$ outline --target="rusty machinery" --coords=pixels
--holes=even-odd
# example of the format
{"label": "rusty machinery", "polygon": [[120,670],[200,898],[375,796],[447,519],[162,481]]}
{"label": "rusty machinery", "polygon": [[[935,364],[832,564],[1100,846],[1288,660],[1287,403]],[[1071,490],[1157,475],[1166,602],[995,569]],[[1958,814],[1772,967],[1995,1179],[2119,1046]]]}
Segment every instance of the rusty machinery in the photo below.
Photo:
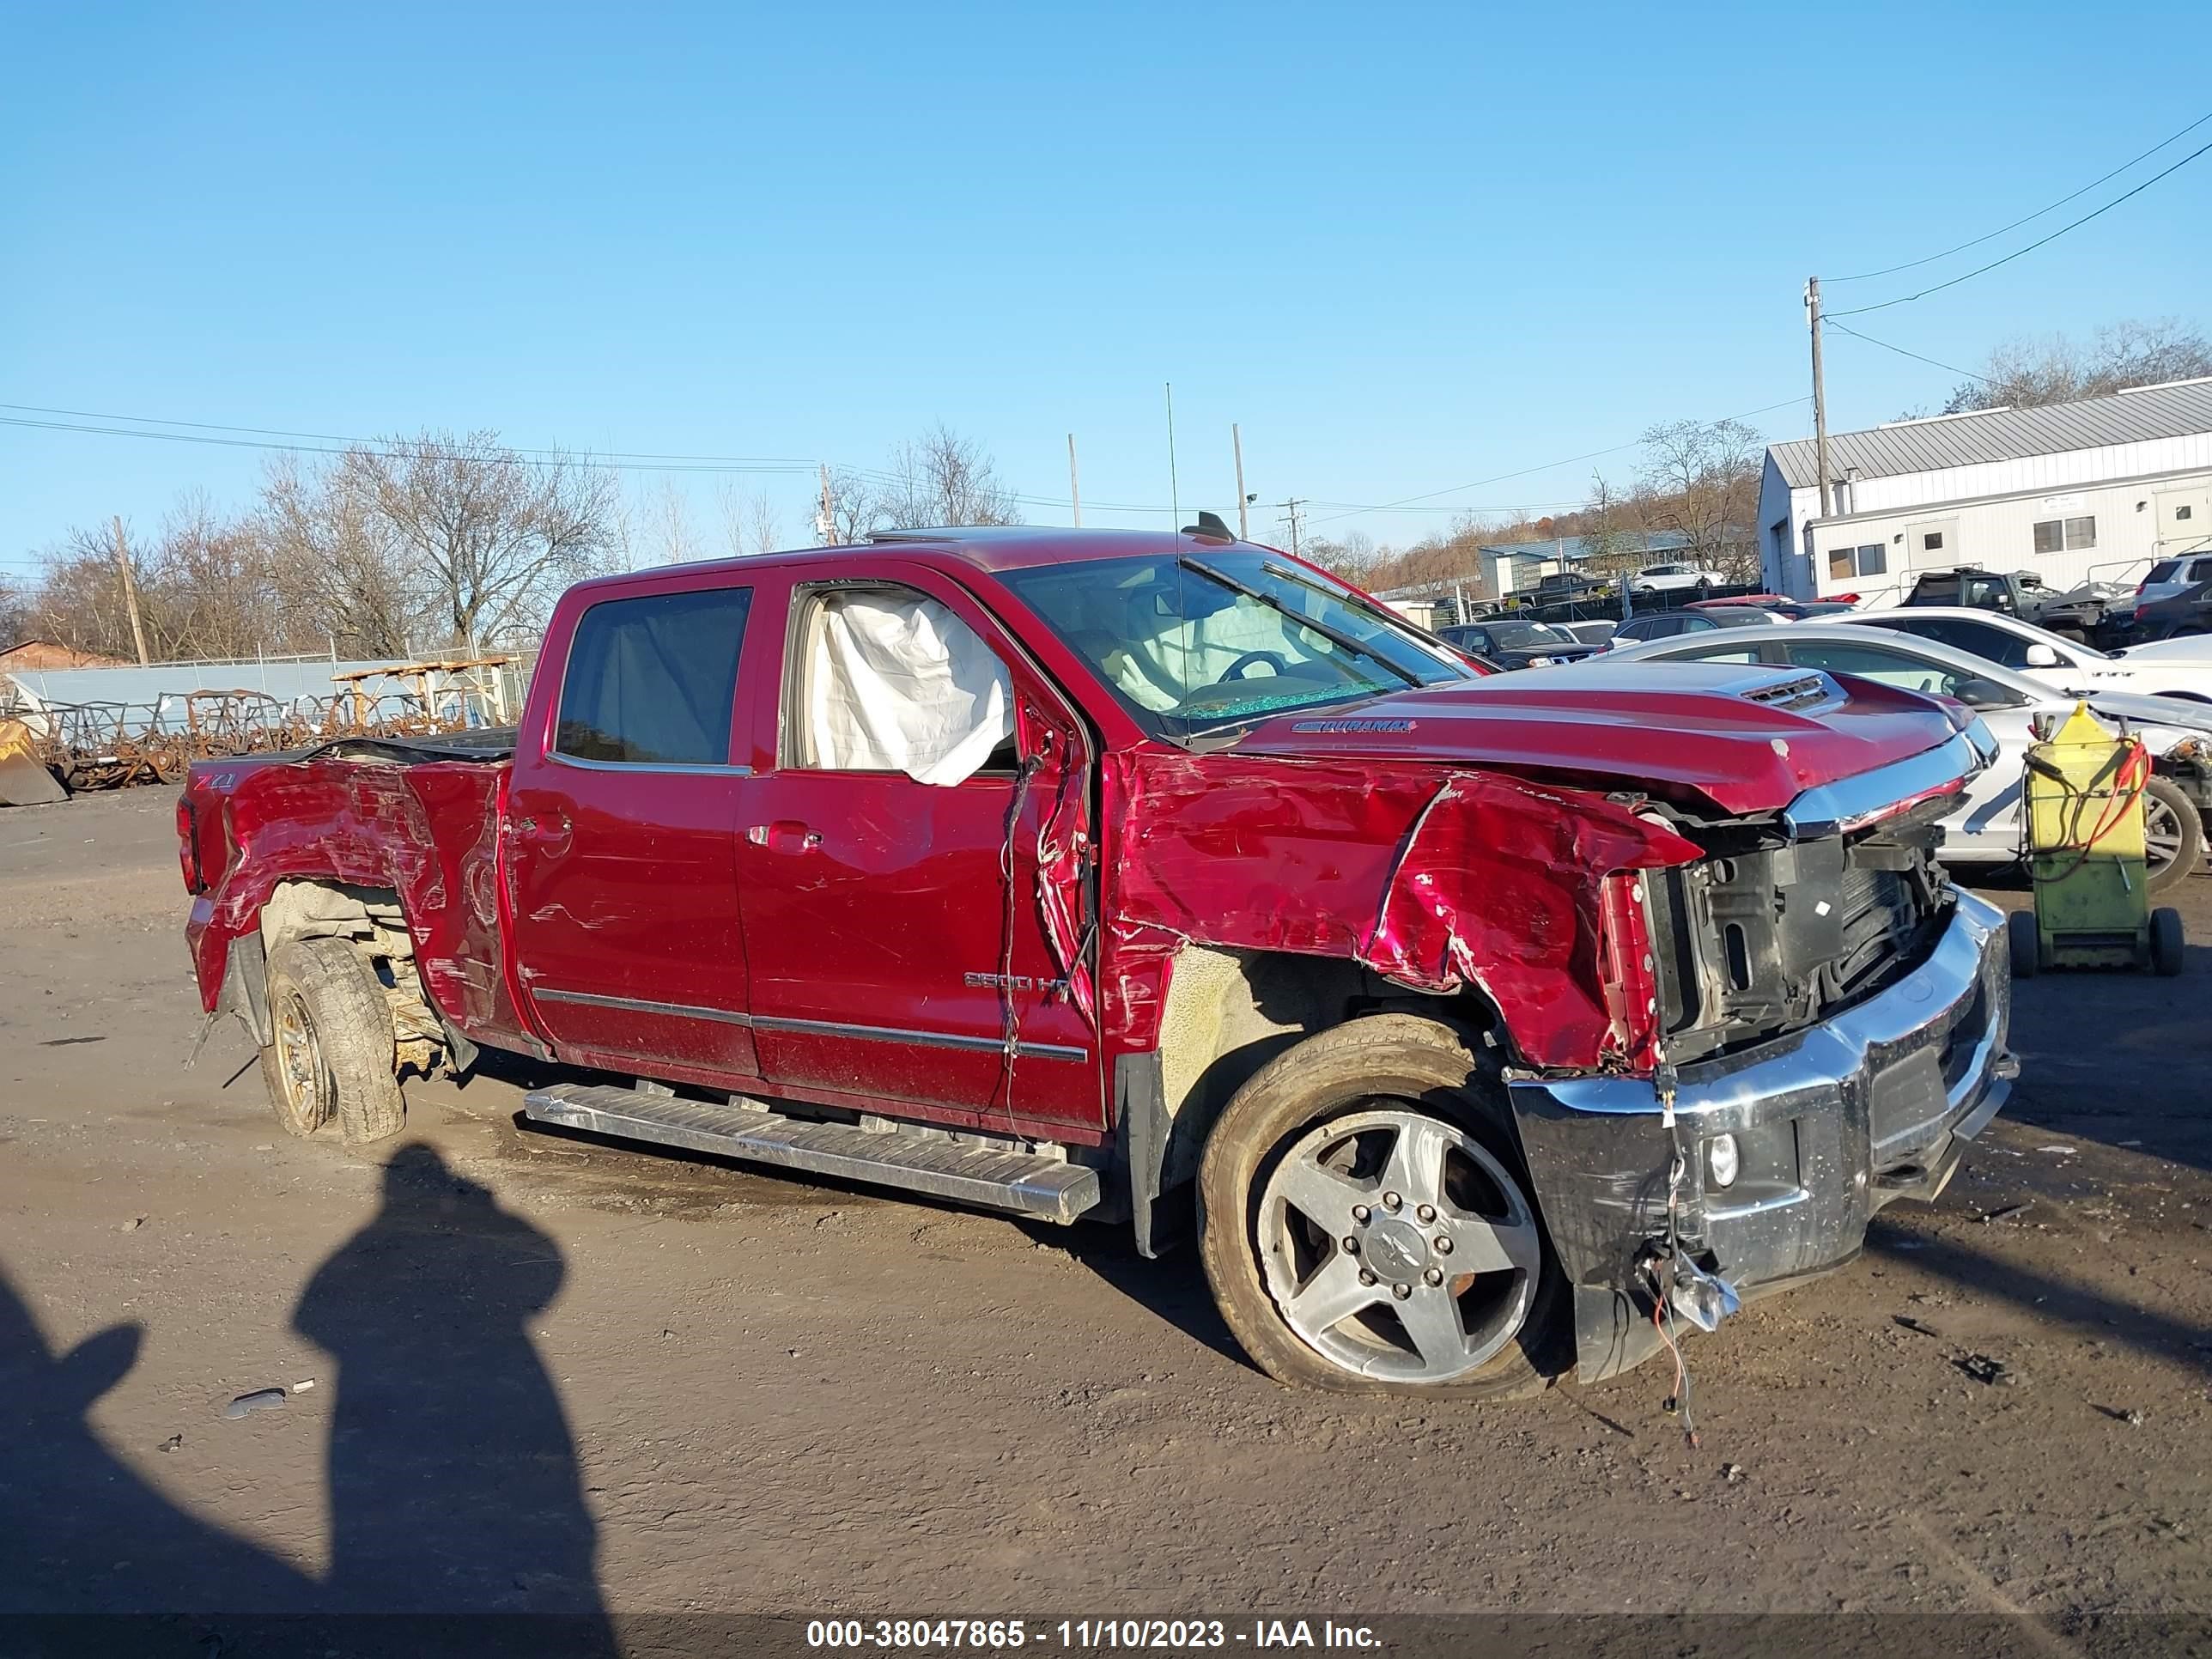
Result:
{"label": "rusty machinery", "polygon": [[252,690],[198,690],[166,696],[150,703],[47,703],[25,722],[38,758],[70,789],[110,788],[149,782],[179,783],[191,761],[283,751],[339,738],[419,736],[507,722],[507,702],[503,672],[514,657],[498,654],[431,659],[333,676],[332,694],[285,702]]}

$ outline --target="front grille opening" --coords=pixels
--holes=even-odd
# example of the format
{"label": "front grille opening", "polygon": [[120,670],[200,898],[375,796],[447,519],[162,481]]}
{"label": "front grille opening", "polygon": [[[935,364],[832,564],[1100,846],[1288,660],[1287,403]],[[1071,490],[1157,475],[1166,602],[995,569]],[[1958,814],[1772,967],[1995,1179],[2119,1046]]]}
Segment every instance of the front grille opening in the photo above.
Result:
{"label": "front grille opening", "polygon": [[[1727,1053],[1805,1027],[1879,992],[1925,958],[1948,921],[1948,886],[1935,862],[1936,836],[1915,834],[1819,840],[1747,849],[1738,847],[1654,879],[1664,898],[1649,909],[1670,1057],[1680,1064]],[[1960,1023],[1976,1027],[1966,1056],[1945,1063],[1966,1066],[1987,1013],[1977,1009]]]}

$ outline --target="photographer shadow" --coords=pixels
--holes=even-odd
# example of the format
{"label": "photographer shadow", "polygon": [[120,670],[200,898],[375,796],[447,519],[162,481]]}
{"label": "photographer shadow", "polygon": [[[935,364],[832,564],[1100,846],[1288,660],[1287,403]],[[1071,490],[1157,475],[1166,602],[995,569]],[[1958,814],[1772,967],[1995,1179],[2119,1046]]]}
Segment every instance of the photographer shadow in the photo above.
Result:
{"label": "photographer shadow", "polygon": [[354,1651],[617,1652],[597,1578],[598,1540],[566,1412],[528,1328],[559,1292],[566,1268],[555,1243],[422,1146],[402,1147],[385,1169],[379,1212],[315,1270],[295,1308],[293,1325],[336,1359],[327,1468],[331,1567],[319,1580],[173,1503],[107,1449],[88,1420],[88,1408],[136,1364],[143,1334],[136,1326],[113,1326],[59,1356],[51,1351],[24,1301],[0,1279],[0,1391],[28,1416],[27,1430],[0,1441],[0,1559],[9,1562],[0,1614],[163,1616],[131,1628],[132,1639],[178,1635],[177,1615],[193,1617],[254,1651],[334,1638]]}

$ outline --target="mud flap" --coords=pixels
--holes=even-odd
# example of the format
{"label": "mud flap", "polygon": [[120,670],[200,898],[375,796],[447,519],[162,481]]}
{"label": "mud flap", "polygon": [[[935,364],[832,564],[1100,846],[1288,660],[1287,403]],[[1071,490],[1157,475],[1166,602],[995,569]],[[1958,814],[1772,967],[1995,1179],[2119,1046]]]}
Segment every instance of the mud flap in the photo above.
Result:
{"label": "mud flap", "polygon": [[239,935],[231,941],[214,1014],[235,1013],[252,1037],[257,1048],[267,1048],[274,1039],[267,995],[265,957],[260,934],[256,932]]}

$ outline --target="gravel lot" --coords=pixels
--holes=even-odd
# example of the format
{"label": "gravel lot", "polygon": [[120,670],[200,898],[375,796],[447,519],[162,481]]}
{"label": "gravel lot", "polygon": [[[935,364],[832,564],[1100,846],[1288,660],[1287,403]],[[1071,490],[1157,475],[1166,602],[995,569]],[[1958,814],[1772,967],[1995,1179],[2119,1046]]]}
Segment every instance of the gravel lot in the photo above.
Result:
{"label": "gravel lot", "polygon": [[[0,1611],[296,1606],[865,1614],[1908,1611],[2043,1615],[2051,1652],[2091,1644],[2112,1615],[2212,1607],[2212,1280],[2211,947],[2195,944],[2185,978],[2048,975],[2020,987],[2016,1097],[1938,1206],[1892,1208],[1858,1265],[1808,1290],[1758,1306],[1692,1349],[1703,1448],[1659,1409],[1670,1378],[1656,1367],[1513,1408],[1415,1408],[1287,1394],[1238,1358],[1188,1258],[1146,1264],[1108,1228],[1059,1231],[686,1158],[518,1131],[513,1077],[409,1085],[409,1133],[366,1154],[280,1134],[234,1023],[184,1067],[200,1018],[185,970],[168,790],[146,789],[0,813],[0,1386],[33,1419],[0,1446]],[[2192,933],[2212,943],[2212,879],[2184,896]],[[226,1419],[234,1396],[285,1389],[282,1407]]]}

